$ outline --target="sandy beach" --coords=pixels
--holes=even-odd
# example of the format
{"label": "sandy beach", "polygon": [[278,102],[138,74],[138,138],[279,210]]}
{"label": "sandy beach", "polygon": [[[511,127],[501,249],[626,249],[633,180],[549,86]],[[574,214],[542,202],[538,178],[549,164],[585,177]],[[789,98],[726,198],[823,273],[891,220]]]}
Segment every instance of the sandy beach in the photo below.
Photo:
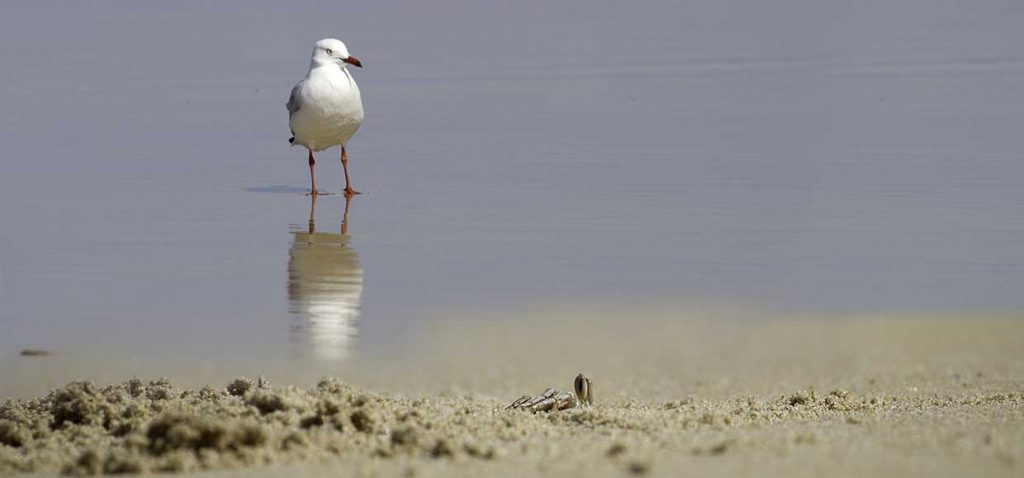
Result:
{"label": "sandy beach", "polygon": [[[349,376],[327,378],[301,388],[277,381],[242,378],[186,389],[167,379],[145,377],[112,384],[76,382],[30,399],[6,400],[0,410],[0,473],[62,474],[215,471],[214,476],[393,476],[558,476],[580,473],[590,476],[654,475],[862,476],[867,475],[1016,476],[1024,458],[1024,323],[1015,315],[963,316],[937,315],[806,318],[753,317],[729,311],[595,309],[552,309],[516,314],[517,321],[453,319],[421,333],[423,340],[391,360],[380,360]],[[572,377],[580,369],[594,380],[595,407],[537,414],[503,409],[513,399],[551,387],[572,391]],[[33,357],[5,363],[7,381],[32,368]]]}

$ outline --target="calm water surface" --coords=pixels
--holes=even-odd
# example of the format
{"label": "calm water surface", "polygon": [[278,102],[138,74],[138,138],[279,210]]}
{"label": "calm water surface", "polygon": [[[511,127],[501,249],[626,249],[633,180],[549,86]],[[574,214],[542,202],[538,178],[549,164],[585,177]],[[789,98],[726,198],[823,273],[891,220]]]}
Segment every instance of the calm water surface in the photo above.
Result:
{"label": "calm water surface", "polygon": [[[5,6],[0,34],[0,356],[35,347],[68,352],[105,350],[112,354],[177,353],[214,358],[255,357],[334,362],[399,343],[410,328],[445,311],[491,307],[503,311],[536,304],[679,302],[738,304],[777,311],[1020,310],[1024,300],[1024,7],[1017,2],[919,2],[610,2],[514,2],[504,6],[454,2],[412,2],[349,6],[335,2],[242,3],[36,2]],[[289,89],[305,72],[313,40],[340,36],[366,67],[354,72],[363,90],[367,120],[349,148],[354,185],[367,193],[347,205],[340,196],[304,198],[308,180],[304,151],[289,147],[285,102]],[[336,149],[318,155],[319,185],[337,192],[343,182]]]}

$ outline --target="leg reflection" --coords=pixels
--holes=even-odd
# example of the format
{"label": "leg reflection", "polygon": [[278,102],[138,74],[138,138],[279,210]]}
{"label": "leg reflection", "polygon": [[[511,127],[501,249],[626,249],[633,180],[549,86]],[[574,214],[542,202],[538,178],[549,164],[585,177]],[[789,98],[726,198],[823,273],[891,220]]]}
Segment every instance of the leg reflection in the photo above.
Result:
{"label": "leg reflection", "polygon": [[349,356],[358,332],[357,328],[363,281],[363,272],[356,252],[349,244],[347,233],[348,214],[351,198],[346,198],[345,209],[340,226],[340,234],[316,231],[315,216],[316,196],[312,196],[307,230],[293,230],[288,263],[288,294],[291,313],[296,323],[294,332],[302,345],[302,350],[320,358],[332,360],[343,360]]}

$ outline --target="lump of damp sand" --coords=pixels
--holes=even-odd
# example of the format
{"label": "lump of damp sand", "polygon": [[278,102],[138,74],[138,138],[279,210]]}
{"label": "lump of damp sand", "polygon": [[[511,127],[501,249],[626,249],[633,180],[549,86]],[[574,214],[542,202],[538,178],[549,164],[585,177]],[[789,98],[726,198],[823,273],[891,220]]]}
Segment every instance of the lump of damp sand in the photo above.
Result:
{"label": "lump of damp sand", "polygon": [[241,377],[236,379],[227,385],[226,390],[230,395],[239,397],[243,396],[256,388],[256,382],[250,379],[243,377]]}
{"label": "lump of damp sand", "polygon": [[83,425],[101,425],[109,418],[113,411],[100,392],[91,382],[73,382],[62,388],[54,391],[47,397],[50,404],[50,413],[52,417],[52,427],[61,428],[67,423]]}
{"label": "lump of damp sand", "polygon": [[260,425],[253,423],[235,423],[183,413],[170,413],[154,419],[149,425],[146,434],[150,451],[157,455],[184,449],[196,451],[207,449],[222,451],[262,446],[267,442],[268,434]]}
{"label": "lump of damp sand", "polygon": [[0,419],[0,444],[16,448],[28,443],[32,438],[31,432],[24,426],[12,420],[4,419]]}
{"label": "lump of damp sand", "polygon": [[289,405],[286,399],[282,394],[271,391],[259,390],[254,392],[247,398],[246,403],[251,406],[257,409],[263,416],[274,412],[287,410]]}
{"label": "lump of damp sand", "polygon": [[377,428],[381,420],[379,414],[374,410],[364,406],[352,412],[349,418],[354,428],[359,431],[365,433],[373,433]]}
{"label": "lump of damp sand", "polygon": [[806,405],[814,402],[817,398],[814,391],[799,390],[785,399],[790,406],[797,406]]}

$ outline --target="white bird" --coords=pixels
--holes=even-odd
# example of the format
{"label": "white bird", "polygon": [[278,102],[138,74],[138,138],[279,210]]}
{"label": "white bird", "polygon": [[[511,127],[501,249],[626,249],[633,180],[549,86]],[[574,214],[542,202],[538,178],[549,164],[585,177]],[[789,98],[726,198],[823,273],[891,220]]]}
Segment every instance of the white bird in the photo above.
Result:
{"label": "white bird", "polygon": [[286,106],[289,113],[289,125],[293,136],[289,141],[307,148],[309,152],[308,160],[311,180],[310,195],[325,194],[318,193],[315,180],[313,152],[318,152],[341,144],[341,160],[345,175],[346,185],[344,191],[347,198],[358,193],[350,185],[347,164],[346,145],[361,125],[364,115],[360,92],[355,80],[347,69],[348,65],[362,66],[360,61],[349,53],[345,43],[336,39],[323,39],[315,43],[309,70],[305,78],[294,86]]}

